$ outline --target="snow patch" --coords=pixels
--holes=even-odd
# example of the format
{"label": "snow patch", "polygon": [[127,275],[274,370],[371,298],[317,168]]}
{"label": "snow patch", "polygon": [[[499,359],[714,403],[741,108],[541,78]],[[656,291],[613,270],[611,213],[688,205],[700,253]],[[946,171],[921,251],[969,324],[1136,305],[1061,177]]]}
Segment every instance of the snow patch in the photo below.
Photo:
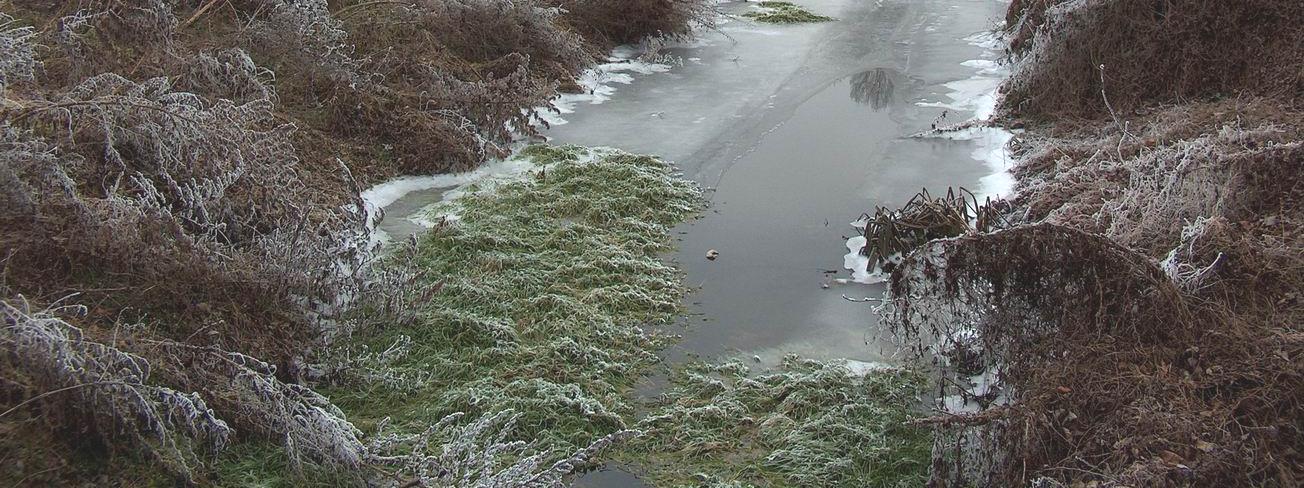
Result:
{"label": "snow patch", "polygon": [[850,359],[844,359],[845,366],[849,372],[849,376],[854,377],[864,377],[874,373],[878,373],[888,371],[893,371],[899,369],[891,365],[882,362],[862,361]]}
{"label": "snow patch", "polygon": [[849,239],[846,244],[848,252],[844,257],[844,268],[852,272],[852,282],[864,284],[875,284],[887,281],[888,277],[880,268],[869,269],[870,259],[861,252],[868,240],[863,236],[856,236]]}

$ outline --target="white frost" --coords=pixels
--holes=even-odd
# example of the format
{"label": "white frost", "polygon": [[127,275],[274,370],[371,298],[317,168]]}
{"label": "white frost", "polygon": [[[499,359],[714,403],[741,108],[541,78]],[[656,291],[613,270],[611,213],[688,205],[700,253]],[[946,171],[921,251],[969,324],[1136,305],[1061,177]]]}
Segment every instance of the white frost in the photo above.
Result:
{"label": "white frost", "polygon": [[[851,282],[863,284],[873,284],[882,283],[888,280],[889,275],[876,266],[873,270],[869,269],[869,258],[861,253],[868,240],[863,236],[856,236],[849,239],[846,244],[848,252],[844,257],[843,267],[853,272]],[[851,223],[853,227],[863,230],[866,224],[863,220]],[[901,256],[897,254],[887,258],[894,263],[900,263]],[[834,280],[840,284],[845,284],[848,280]]]}
{"label": "white frost", "polygon": [[863,236],[856,236],[848,239],[847,244],[848,252],[844,257],[844,268],[852,271],[852,281],[857,283],[868,284],[880,283],[886,281],[886,275],[880,270],[876,268],[872,271],[869,270],[869,258],[861,253],[861,249],[866,245],[867,239]]}
{"label": "white frost", "polygon": [[566,93],[558,95],[550,102],[550,106],[539,111],[539,118],[554,126],[569,123],[562,115],[574,113],[577,105],[584,104],[601,104],[611,99],[616,91],[614,84],[631,84],[635,79],[634,75],[647,75],[669,71],[672,66],[665,64],[641,61],[636,58],[642,49],[634,46],[621,46],[614,50],[606,63],[600,64],[584,72],[576,81],[583,89],[583,93]]}
{"label": "white frost", "polygon": [[1005,42],[992,32],[984,32],[964,38],[969,44],[983,48],[982,59],[965,60],[961,65],[975,70],[975,74],[968,79],[951,82],[944,85],[952,91],[947,94],[948,102],[916,102],[918,106],[945,108],[952,110],[972,112],[971,127],[956,131],[945,131],[928,133],[923,136],[972,141],[976,145],[970,157],[986,164],[993,172],[979,180],[979,187],[975,193],[980,202],[986,198],[1008,198],[1013,196],[1015,181],[1009,171],[1011,158],[1007,144],[1013,137],[1013,133],[1002,128],[974,122],[986,122],[993,116],[999,101],[998,89],[1003,81],[1009,74],[1009,70],[995,60]]}
{"label": "white frost", "polygon": [[864,377],[872,373],[876,373],[900,369],[891,365],[880,362],[871,362],[848,359],[844,359],[845,366],[849,372],[849,376],[856,377]]}
{"label": "white frost", "polygon": [[[381,215],[381,210],[412,192],[430,189],[460,187],[486,178],[516,175],[522,174],[534,168],[536,164],[526,159],[514,157],[509,159],[491,161],[472,171],[460,173],[423,176],[410,176],[402,177],[371,187],[361,193],[366,219],[366,223],[371,236],[370,243],[372,247],[379,243],[387,241],[389,237],[385,232],[377,228]],[[448,199],[456,196],[452,191],[443,198]],[[433,223],[421,222],[432,225]]]}

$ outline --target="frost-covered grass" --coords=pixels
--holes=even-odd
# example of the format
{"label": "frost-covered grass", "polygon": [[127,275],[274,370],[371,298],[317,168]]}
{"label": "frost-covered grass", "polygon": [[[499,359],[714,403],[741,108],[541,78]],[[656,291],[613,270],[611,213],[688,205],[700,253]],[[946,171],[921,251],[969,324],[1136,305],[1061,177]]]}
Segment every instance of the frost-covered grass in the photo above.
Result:
{"label": "frost-covered grass", "polygon": [[713,365],[694,363],[678,369],[655,410],[637,426],[646,433],[618,455],[625,462],[642,466],[649,480],[660,486],[847,486],[864,487],[921,486],[926,482],[932,442],[930,430],[904,424],[923,389],[924,381],[919,375],[901,370],[877,370],[865,376],[854,375],[841,363],[825,363],[788,356],[779,369],[755,375],[739,361]]}
{"label": "frost-covered grass", "polygon": [[658,361],[656,354],[671,338],[656,329],[675,321],[685,290],[678,270],[660,261],[658,255],[670,249],[670,227],[695,215],[702,205],[698,188],[674,175],[670,165],[651,157],[575,147],[535,146],[521,153],[540,168],[515,179],[484,181],[461,190],[463,195],[434,209],[431,221],[446,213],[458,217],[422,236],[413,249],[416,265],[442,285],[410,322],[364,330],[350,347],[349,356],[368,358],[351,364],[345,374],[357,380],[337,387],[332,396],[365,431],[383,418],[392,417],[389,430],[419,432],[446,416],[463,411],[468,419],[511,409],[521,414],[510,437],[556,451],[559,458],[607,434],[623,430],[634,413],[627,394],[641,374]]}
{"label": "frost-covered grass", "polygon": [[836,20],[834,18],[816,14],[798,5],[784,1],[763,1],[758,4],[760,10],[744,13],[744,17],[751,18],[759,22],[778,24],[813,23]]}

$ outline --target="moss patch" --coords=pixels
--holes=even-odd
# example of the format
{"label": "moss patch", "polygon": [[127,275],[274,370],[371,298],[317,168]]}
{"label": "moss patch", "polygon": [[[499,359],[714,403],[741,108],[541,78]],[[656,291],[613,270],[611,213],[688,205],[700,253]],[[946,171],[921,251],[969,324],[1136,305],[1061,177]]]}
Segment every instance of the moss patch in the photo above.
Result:
{"label": "moss patch", "polygon": [[780,1],[763,1],[758,4],[759,10],[742,14],[746,17],[751,18],[759,22],[778,24],[813,23],[831,21],[836,19],[816,14],[802,7],[790,2]]}

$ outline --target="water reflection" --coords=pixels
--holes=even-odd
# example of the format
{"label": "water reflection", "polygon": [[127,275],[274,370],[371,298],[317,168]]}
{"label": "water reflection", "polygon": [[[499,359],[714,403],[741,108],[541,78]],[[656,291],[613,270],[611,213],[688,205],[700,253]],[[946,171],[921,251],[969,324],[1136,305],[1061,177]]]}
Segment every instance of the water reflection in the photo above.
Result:
{"label": "water reflection", "polygon": [[850,79],[851,93],[851,98],[858,103],[869,106],[876,111],[884,109],[892,102],[894,94],[894,83],[892,71],[884,68],[877,68],[853,75]]}

